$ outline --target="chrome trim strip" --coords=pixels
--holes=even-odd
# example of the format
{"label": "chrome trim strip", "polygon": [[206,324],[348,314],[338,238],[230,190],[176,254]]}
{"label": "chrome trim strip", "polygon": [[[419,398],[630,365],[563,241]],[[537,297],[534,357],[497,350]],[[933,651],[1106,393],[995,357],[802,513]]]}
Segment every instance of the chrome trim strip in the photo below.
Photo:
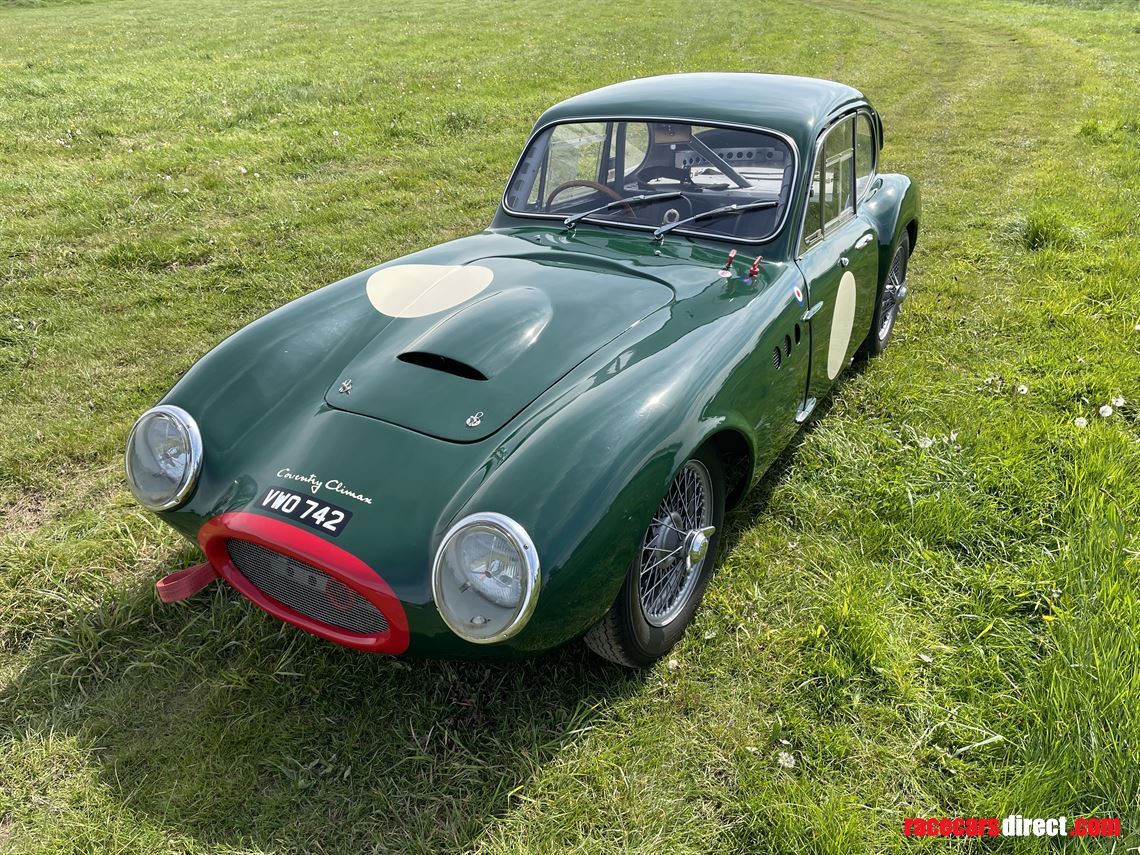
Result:
{"label": "chrome trim strip", "polygon": [[[537,550],[527,531],[518,523],[505,515],[493,512],[479,512],[462,518],[449,528],[436,552],[432,568],[432,591],[437,610],[447,626],[459,637],[466,641],[477,644],[489,644],[501,642],[515,635],[525,627],[534,611],[541,588],[540,564]],[[517,547],[524,559],[527,569],[527,584],[523,599],[515,616],[507,626],[497,635],[485,638],[472,638],[464,634],[461,629],[439,605],[442,600],[441,558],[446,547],[461,530],[475,524],[483,524],[497,529]]]}
{"label": "chrome trim strip", "polygon": [[[534,129],[523,147],[507,182],[500,203],[501,210],[510,215],[525,218],[563,220],[563,215],[520,212],[509,207],[506,200],[507,194],[517,174],[523,158],[536,137],[547,129],[556,125],[585,122],[613,122],[678,123],[699,124],[705,127],[741,130],[765,133],[784,141],[789,147],[793,156],[793,165],[788,202],[784,207],[781,218],[769,235],[756,239],[749,239],[708,232],[684,229],[676,229],[675,234],[753,245],[768,243],[780,236],[787,221],[794,202],[792,196],[799,177],[800,157],[798,147],[793,139],[787,134],[761,126],[736,123],[719,123],[691,117],[627,115],[591,116],[585,115],[550,121]],[[652,231],[655,227],[606,220],[604,224],[639,231]],[[588,217],[582,222],[592,222]]]}

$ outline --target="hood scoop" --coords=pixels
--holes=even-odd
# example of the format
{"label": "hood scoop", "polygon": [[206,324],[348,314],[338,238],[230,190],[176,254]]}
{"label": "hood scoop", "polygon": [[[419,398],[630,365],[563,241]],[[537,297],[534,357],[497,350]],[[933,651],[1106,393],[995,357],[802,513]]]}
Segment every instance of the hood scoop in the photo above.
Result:
{"label": "hood scoop", "polygon": [[419,366],[470,380],[485,381],[489,378],[476,368],[463,362],[444,355],[420,351],[411,351],[400,354],[397,359],[405,363]]}
{"label": "hood scoop", "polygon": [[[453,307],[420,316],[378,316],[378,333],[355,354],[325,394],[328,406],[382,420],[448,441],[473,442],[490,436],[589,355],[652,312],[670,302],[674,292],[662,284],[634,275],[553,266],[516,257],[481,258],[479,264],[494,275],[482,292]],[[349,391],[340,391],[350,379]]]}

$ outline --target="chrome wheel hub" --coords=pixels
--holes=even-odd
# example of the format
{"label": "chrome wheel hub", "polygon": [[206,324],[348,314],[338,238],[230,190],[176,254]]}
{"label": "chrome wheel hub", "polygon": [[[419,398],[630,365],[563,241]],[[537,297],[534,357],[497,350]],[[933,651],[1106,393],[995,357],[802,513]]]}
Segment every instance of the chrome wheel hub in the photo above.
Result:
{"label": "chrome wheel hub", "polygon": [[697,586],[715,529],[712,524],[712,484],[707,469],[697,460],[688,462],[675,479],[647,531],[643,540],[638,571],[638,598],[646,621],[655,626],[664,626],[677,617],[689,601]]}
{"label": "chrome wheel hub", "polygon": [[716,532],[714,527],[710,526],[700,530],[690,532],[687,541],[686,557],[690,565],[698,565],[705,559],[711,537]]}

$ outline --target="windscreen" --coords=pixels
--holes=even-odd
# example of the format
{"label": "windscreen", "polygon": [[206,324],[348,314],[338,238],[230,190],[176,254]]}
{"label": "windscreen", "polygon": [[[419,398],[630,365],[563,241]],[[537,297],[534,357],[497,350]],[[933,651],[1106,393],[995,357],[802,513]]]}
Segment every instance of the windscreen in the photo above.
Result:
{"label": "windscreen", "polygon": [[[703,217],[676,230],[755,241],[770,239],[782,221],[793,179],[794,157],[789,145],[779,136],[756,130],[695,125],[683,123],[615,120],[559,123],[546,128],[532,140],[513,175],[505,199],[505,207],[515,214],[567,217],[616,203],[583,219],[613,226],[655,228],[731,205],[771,201],[772,206]],[[659,195],[671,198],[638,200],[634,197]]]}

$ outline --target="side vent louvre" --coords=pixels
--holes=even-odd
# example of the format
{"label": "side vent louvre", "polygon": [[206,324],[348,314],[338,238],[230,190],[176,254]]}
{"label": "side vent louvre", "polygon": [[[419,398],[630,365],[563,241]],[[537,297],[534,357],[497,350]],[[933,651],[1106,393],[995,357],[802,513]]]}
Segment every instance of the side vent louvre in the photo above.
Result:
{"label": "side vent louvre", "polygon": [[426,352],[414,351],[400,354],[397,358],[403,362],[446,373],[471,380],[485,381],[489,378],[472,366],[446,356]]}

